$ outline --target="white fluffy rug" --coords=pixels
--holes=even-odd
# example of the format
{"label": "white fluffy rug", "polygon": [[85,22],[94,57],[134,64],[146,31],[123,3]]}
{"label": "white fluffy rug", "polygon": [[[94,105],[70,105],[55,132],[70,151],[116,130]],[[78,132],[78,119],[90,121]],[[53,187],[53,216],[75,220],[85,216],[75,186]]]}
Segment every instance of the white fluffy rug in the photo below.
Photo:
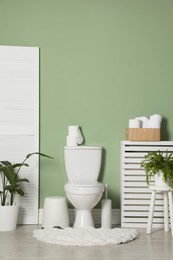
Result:
{"label": "white fluffy rug", "polygon": [[101,228],[97,229],[93,228],[81,229],[75,229],[68,227],[70,228],[60,229],[53,228],[51,229],[46,229],[34,230],[33,235],[36,239],[49,243],[61,245],[76,246],[99,246],[114,245],[131,241],[138,237],[138,232],[134,229],[117,228],[111,229],[105,229]]}

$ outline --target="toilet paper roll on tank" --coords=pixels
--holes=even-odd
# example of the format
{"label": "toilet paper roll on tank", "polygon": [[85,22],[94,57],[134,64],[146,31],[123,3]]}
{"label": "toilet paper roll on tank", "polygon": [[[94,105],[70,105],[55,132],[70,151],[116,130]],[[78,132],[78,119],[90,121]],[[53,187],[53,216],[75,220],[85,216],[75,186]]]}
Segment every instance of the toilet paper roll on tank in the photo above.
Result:
{"label": "toilet paper roll on tank", "polygon": [[161,128],[162,118],[162,116],[158,114],[153,114],[155,115],[152,115],[148,118],[144,116],[133,118],[135,119],[129,119],[129,122],[128,127],[131,128]]}
{"label": "toilet paper roll on tank", "polygon": [[66,137],[66,145],[69,146],[77,146],[82,144],[84,140],[84,138],[82,134],[79,126],[75,125],[70,125],[72,126],[68,126],[68,135]]}

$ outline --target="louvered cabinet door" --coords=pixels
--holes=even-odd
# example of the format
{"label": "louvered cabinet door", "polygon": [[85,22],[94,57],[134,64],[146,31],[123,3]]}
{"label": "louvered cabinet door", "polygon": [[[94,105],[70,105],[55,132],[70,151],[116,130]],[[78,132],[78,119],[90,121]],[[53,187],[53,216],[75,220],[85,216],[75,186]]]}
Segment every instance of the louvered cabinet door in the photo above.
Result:
{"label": "louvered cabinet door", "polygon": [[[138,142],[122,141],[121,144],[121,227],[142,227],[146,228],[148,220],[149,208],[150,204],[151,192],[148,187],[146,183],[146,179],[145,172],[141,167],[141,163],[144,158],[145,154],[150,151],[167,151],[171,153],[173,152],[173,142]],[[153,222],[153,227],[157,228],[159,227],[163,227],[164,220],[163,217],[163,193],[157,193],[156,198],[154,215]]]}

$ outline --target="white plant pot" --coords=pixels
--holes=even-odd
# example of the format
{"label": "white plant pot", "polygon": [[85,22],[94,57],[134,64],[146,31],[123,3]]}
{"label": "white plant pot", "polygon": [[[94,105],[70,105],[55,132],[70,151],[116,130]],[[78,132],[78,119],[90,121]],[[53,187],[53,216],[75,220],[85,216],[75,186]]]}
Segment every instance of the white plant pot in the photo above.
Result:
{"label": "white plant pot", "polygon": [[154,175],[155,181],[155,186],[162,187],[169,187],[169,184],[163,180],[163,174],[160,170],[158,173]]}
{"label": "white plant pot", "polygon": [[16,229],[17,222],[18,216],[18,205],[14,205],[10,206],[0,206],[0,231],[11,231]]}

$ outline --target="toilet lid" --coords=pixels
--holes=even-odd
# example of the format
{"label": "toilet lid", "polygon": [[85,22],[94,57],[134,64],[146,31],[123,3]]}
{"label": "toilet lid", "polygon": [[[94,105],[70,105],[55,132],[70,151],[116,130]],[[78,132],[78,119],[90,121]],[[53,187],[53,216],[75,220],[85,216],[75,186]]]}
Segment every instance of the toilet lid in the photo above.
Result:
{"label": "toilet lid", "polygon": [[71,188],[80,188],[84,189],[95,188],[103,188],[104,186],[104,184],[103,183],[95,182],[97,183],[88,184],[90,183],[86,184],[82,184],[70,183],[66,183],[65,186],[66,188],[70,187]]}
{"label": "toilet lid", "polygon": [[102,150],[102,147],[92,146],[66,146],[65,145],[64,150]]}

